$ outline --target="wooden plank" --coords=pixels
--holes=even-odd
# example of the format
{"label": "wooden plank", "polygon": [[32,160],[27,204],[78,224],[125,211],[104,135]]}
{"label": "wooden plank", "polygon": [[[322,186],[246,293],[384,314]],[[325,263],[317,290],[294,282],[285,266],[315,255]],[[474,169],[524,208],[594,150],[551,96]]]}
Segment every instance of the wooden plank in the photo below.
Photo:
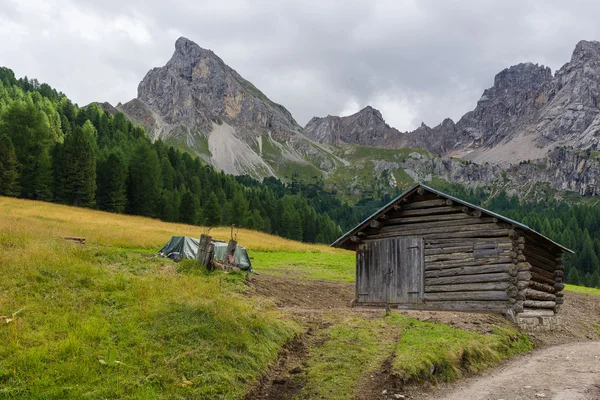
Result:
{"label": "wooden plank", "polygon": [[406,306],[398,306],[399,309],[433,310],[462,311],[476,311],[501,312],[509,309],[511,305],[506,301],[447,301],[445,300],[439,301],[430,300],[423,304],[417,304]]}
{"label": "wooden plank", "polygon": [[536,265],[532,264],[529,261],[529,263],[531,267],[530,269],[532,272],[551,280],[554,280],[554,274],[543,269],[538,268]]}
{"label": "wooden plank", "polygon": [[460,260],[449,261],[431,262],[427,262],[425,265],[425,270],[443,269],[447,268],[458,267],[479,266],[495,264],[505,264],[514,263],[514,260],[510,257],[497,257],[499,258],[479,259],[470,261]]}
{"label": "wooden plank", "polygon": [[512,285],[508,282],[484,282],[480,283],[466,283],[462,284],[440,285],[431,285],[425,287],[425,293],[448,292],[482,291],[499,291],[503,290],[505,291]]}
{"label": "wooden plank", "polygon": [[436,207],[423,209],[407,210],[403,209],[400,214],[405,217],[429,215],[442,214],[457,213],[462,211],[462,207],[448,206],[444,206],[440,207]]}
{"label": "wooden plank", "polygon": [[482,266],[464,267],[452,268],[437,270],[433,270],[425,271],[425,278],[432,278],[449,276],[472,275],[484,274],[502,272],[508,273],[512,276],[511,272],[515,272],[516,266],[513,264],[493,264],[491,265]]}
{"label": "wooden plank", "polygon": [[431,222],[450,221],[454,221],[472,219],[474,218],[470,216],[465,214],[459,213],[461,214],[439,214],[428,216],[421,216],[407,217],[400,214],[397,216],[393,216],[388,222],[391,224],[403,224],[426,223]]}
{"label": "wooden plank", "polygon": [[446,221],[424,222],[419,222],[408,224],[399,223],[394,220],[389,220],[386,226],[381,231],[412,231],[421,230],[429,228],[434,228],[438,229],[445,228],[453,228],[459,226],[473,225],[477,228],[485,224],[494,224],[493,218],[479,218],[481,219],[472,218],[470,219],[452,220]]}
{"label": "wooden plank", "polygon": [[379,232],[384,233],[389,233],[400,234],[403,236],[418,235],[430,233],[445,233],[469,231],[486,230],[503,229],[495,223],[486,223],[482,224],[467,224],[463,225],[457,224],[451,224],[447,226],[437,227],[421,227],[420,225],[416,224],[410,226],[400,225],[388,225],[380,229]]}
{"label": "wooden plank", "polygon": [[[510,237],[512,230],[504,229],[495,229],[493,230],[475,230],[463,232],[439,233],[425,233],[419,236],[425,239],[435,239],[468,238],[500,237]],[[405,235],[401,233],[386,233],[370,235],[366,240],[377,240],[387,238],[402,236],[415,236],[414,232]]]}
{"label": "wooden plank", "polygon": [[501,272],[503,273],[473,274],[475,275],[462,275],[450,276],[434,278],[425,278],[425,286],[438,285],[458,284],[463,283],[491,282],[508,281],[512,280],[510,274]]}
{"label": "wooden plank", "polygon": [[442,199],[432,199],[434,200],[429,200],[419,201],[405,204],[401,207],[405,210],[419,209],[443,206],[447,205],[446,200]]}
{"label": "wooden plank", "polygon": [[439,247],[433,248],[430,246],[425,248],[424,252],[425,256],[431,255],[444,254],[451,254],[457,252],[473,252],[473,245],[465,245],[463,246],[457,246]]}
{"label": "wooden plank", "polygon": [[432,301],[495,301],[508,300],[509,296],[505,291],[481,291],[479,292],[459,292],[437,293],[425,293],[424,298],[425,302]]}
{"label": "wooden plank", "polygon": [[543,255],[538,252],[536,252],[529,247],[526,246],[523,252],[523,253],[528,259],[532,259],[535,260],[542,265],[548,266],[549,270],[553,271],[556,267],[556,262],[555,264],[554,258],[550,258]]}
{"label": "wooden plank", "polygon": [[426,248],[433,246],[456,244],[464,244],[466,243],[475,245],[479,244],[494,243],[498,244],[498,246],[512,246],[512,239],[507,236],[503,237],[485,238],[473,238],[466,241],[460,238],[429,238],[425,240]]}

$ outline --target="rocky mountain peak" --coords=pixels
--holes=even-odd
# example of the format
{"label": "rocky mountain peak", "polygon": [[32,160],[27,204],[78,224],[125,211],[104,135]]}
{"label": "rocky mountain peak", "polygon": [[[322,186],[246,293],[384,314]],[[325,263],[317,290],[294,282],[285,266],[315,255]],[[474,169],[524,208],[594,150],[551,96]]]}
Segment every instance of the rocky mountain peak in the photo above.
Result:
{"label": "rocky mountain peak", "polygon": [[580,40],[577,44],[572,54],[571,61],[572,62],[592,60],[600,60],[600,42],[596,41],[592,41]]}
{"label": "rocky mountain peak", "polygon": [[552,73],[550,68],[542,65],[535,64],[528,62],[530,63],[521,63],[505,69],[496,75],[494,81],[494,88],[497,90],[509,90],[513,91],[515,89],[519,90],[536,88],[548,81],[552,79]]}

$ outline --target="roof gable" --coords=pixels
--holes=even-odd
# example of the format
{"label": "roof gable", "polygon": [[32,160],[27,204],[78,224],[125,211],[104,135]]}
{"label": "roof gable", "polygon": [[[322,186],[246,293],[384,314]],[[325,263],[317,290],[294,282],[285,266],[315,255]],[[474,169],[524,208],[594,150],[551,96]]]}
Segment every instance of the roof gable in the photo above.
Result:
{"label": "roof gable", "polygon": [[547,237],[525,225],[519,222],[506,217],[442,192],[421,183],[418,183],[407,190],[398,196],[348,232],[331,244],[332,247],[342,247],[350,238],[369,226],[372,221],[382,216],[394,208],[398,203],[412,195],[420,189],[427,191],[440,197],[481,212],[485,214],[524,230],[533,234],[548,244],[555,246],[562,250],[571,253],[575,252],[553,241]]}

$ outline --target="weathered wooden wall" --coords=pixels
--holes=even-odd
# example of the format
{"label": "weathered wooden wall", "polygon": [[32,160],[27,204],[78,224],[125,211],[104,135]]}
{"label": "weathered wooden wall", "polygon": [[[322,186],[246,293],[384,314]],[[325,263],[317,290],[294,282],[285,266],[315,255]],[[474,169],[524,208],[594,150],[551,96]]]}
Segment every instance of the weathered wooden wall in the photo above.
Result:
{"label": "weathered wooden wall", "polygon": [[[361,232],[350,238],[354,248],[363,247],[370,243],[377,243],[384,239],[403,237],[415,237],[424,239],[424,288],[423,303],[410,304],[409,308],[463,310],[483,310],[506,311],[512,309],[515,313],[541,310],[554,311],[562,301],[562,262],[557,248],[520,229],[487,215],[479,210],[466,207],[425,191],[413,194],[406,200],[390,209],[386,214],[372,221]],[[365,303],[367,299],[357,296],[357,303]],[[384,280],[384,276],[378,272],[370,270],[377,276]],[[363,264],[361,271],[365,274],[365,260],[361,259]]]}

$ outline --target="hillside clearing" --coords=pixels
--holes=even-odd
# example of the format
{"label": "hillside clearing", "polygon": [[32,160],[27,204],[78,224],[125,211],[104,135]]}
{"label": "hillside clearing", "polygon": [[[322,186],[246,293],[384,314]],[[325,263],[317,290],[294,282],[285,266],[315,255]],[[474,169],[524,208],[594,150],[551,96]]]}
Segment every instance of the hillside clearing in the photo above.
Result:
{"label": "hillside clearing", "polygon": [[[197,237],[204,228],[38,202],[0,197],[0,262],[3,274],[0,290],[0,326],[0,376],[0,395],[9,398],[57,399],[74,398],[153,398],[259,399],[266,398],[330,399],[373,398],[384,390],[399,392],[409,383],[449,381],[494,364],[514,354],[532,348],[529,339],[512,328],[502,317],[471,313],[405,311],[387,314],[381,309],[349,308],[354,292],[354,254],[324,246],[304,244],[246,230],[239,230],[238,241],[250,250],[258,275],[210,273],[198,268],[193,261],[176,264],[166,259],[145,257],[140,253],[154,253],[173,235],[186,234]],[[570,291],[563,310],[574,315],[581,327],[565,331],[561,340],[583,340],[597,331],[594,323],[600,322],[600,308],[589,307],[589,295]],[[59,238],[64,235],[83,236],[88,241],[84,247]],[[231,230],[223,228],[211,230],[213,236],[227,240]],[[541,344],[546,338],[535,337]]]}

